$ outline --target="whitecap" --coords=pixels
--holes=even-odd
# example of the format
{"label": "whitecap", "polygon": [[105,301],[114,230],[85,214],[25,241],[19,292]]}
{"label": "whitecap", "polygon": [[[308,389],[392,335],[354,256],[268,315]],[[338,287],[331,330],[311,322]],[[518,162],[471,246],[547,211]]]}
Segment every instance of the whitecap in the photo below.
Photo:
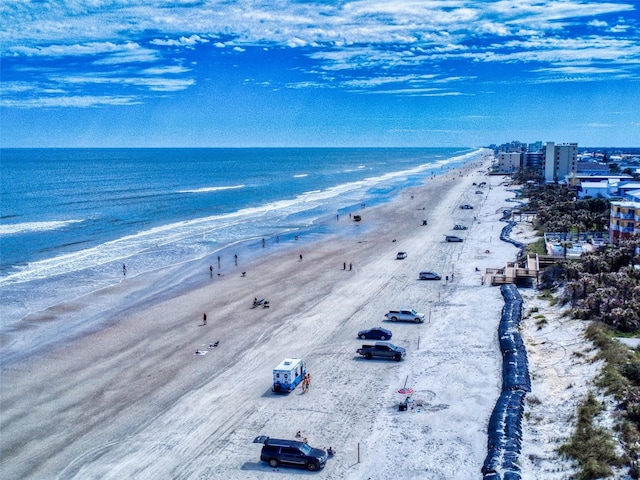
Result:
{"label": "whitecap", "polygon": [[49,231],[63,228],[72,224],[81,222],[84,220],[68,220],[64,221],[52,221],[30,222],[11,224],[0,224],[0,235],[9,235]]}
{"label": "whitecap", "polygon": [[228,190],[244,188],[245,187],[244,183],[239,185],[228,186],[206,187],[196,189],[180,190],[177,192],[182,194],[189,193],[208,193],[212,192]]}

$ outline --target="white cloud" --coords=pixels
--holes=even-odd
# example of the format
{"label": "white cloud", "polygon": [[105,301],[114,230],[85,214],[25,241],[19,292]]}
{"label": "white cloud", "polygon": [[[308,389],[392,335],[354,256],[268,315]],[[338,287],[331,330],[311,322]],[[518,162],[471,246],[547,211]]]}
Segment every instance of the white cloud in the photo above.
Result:
{"label": "white cloud", "polygon": [[9,49],[10,52],[18,55],[22,55],[30,57],[55,57],[78,56],[94,56],[104,54],[111,54],[127,50],[131,50],[140,47],[135,43],[129,42],[122,44],[107,41],[105,42],[95,42],[80,44],[53,44],[46,46],[35,46],[33,47],[21,45],[15,46]]}
{"label": "white cloud", "polygon": [[587,25],[594,27],[604,28],[608,26],[608,23],[604,21],[598,20],[593,20],[589,22],[588,21]]}
{"label": "white cloud", "polygon": [[630,25],[618,24],[616,25],[610,29],[611,32],[616,33],[623,33],[630,29]]}
{"label": "white cloud", "polygon": [[0,105],[7,107],[21,108],[25,109],[32,108],[39,108],[69,107],[84,108],[106,106],[128,106],[140,104],[140,100],[132,96],[93,96],[85,95],[83,96],[70,96],[44,97],[14,100],[10,99],[4,99],[0,100]]}
{"label": "white cloud", "polygon": [[159,77],[144,77],[146,76],[132,77],[102,76],[87,74],[86,75],[68,76],[54,78],[62,84],[67,84],[122,85],[145,87],[152,91],[178,91],[183,90],[195,84],[195,79],[179,79]]}
{"label": "white cloud", "polygon": [[154,45],[165,46],[174,46],[178,47],[183,46],[194,46],[200,43],[207,43],[210,41],[195,34],[188,37],[182,36],[178,39],[154,39],[149,42]]}
{"label": "white cloud", "polygon": [[[298,48],[314,63],[305,72],[316,77],[305,84],[312,86],[327,81],[329,87],[337,83],[353,88],[375,88],[388,82],[415,84],[416,80],[408,72],[427,69],[444,64],[463,61],[468,70],[447,72],[431,82],[462,81],[476,75],[471,69],[485,63],[535,63],[548,67],[528,70],[544,76],[550,72],[570,74],[593,76],[607,74],[618,65],[637,63],[640,49],[634,29],[637,25],[621,16],[636,11],[633,0],[614,2],[587,0],[501,0],[488,2],[483,0],[394,0],[350,0],[320,3],[285,0],[278,2],[228,2],[185,0],[178,2],[160,0],[96,1],[89,8],[85,2],[61,2],[44,5],[14,2],[0,11],[0,22],[7,28],[0,35],[4,56],[22,56],[46,58],[77,57],[89,61],[100,70],[139,64],[158,64],[143,71],[141,77],[113,74],[94,80],[141,86],[158,91],[177,91],[196,83],[193,79],[169,80],[158,77],[183,74],[190,70],[174,65],[186,61],[188,51],[209,44],[216,49],[230,49],[224,53],[245,54],[249,48]],[[576,35],[574,29],[581,25],[603,30],[611,25],[598,16],[616,14],[621,17],[608,33],[612,37]],[[161,66],[171,47],[172,65]],[[150,39],[146,39],[146,32],[158,32]],[[576,62],[585,64],[580,72]]]}
{"label": "white cloud", "polygon": [[141,74],[148,75],[156,75],[173,74],[177,74],[186,73],[192,70],[185,67],[179,66],[162,66],[160,67],[153,67],[142,70]]}

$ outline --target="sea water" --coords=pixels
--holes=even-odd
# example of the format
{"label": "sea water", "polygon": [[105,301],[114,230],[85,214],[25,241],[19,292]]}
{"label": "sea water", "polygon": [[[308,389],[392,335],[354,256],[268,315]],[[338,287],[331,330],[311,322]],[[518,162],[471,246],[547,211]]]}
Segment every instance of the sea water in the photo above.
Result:
{"label": "sea water", "polygon": [[0,165],[0,299],[2,303],[0,335],[4,335],[28,315],[121,282],[129,278],[200,259],[218,271],[217,255],[223,255],[227,266],[234,252],[244,252],[263,242],[286,242],[312,234],[321,235],[329,220],[358,209],[362,203],[369,205],[387,201],[402,189],[476,158],[482,150],[466,148],[338,148],[262,148],[254,149],[2,149]]}

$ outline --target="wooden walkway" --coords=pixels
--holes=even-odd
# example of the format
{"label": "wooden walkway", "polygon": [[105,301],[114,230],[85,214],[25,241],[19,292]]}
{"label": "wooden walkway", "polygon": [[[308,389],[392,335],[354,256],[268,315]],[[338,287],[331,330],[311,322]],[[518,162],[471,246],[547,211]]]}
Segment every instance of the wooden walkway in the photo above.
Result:
{"label": "wooden walkway", "polygon": [[537,284],[540,271],[540,260],[538,254],[528,254],[525,258],[519,261],[507,263],[506,267],[502,268],[487,268],[485,271],[485,278],[489,278],[491,285],[512,284],[517,284],[525,281],[530,282],[534,281]]}

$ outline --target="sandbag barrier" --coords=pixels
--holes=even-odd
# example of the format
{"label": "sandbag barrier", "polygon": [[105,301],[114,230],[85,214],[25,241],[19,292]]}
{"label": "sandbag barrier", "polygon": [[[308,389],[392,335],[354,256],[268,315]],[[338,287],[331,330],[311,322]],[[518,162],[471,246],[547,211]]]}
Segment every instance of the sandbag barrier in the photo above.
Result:
{"label": "sandbag barrier", "polygon": [[511,216],[511,210],[504,210],[502,218],[500,220],[507,223],[501,231],[500,238],[503,241],[512,244],[518,248],[523,249],[526,245],[526,244],[510,238],[511,229],[518,223],[509,219]]}
{"label": "sandbag barrier", "polygon": [[522,298],[514,284],[501,285],[501,292],[505,301],[498,330],[499,342],[503,358],[502,377],[502,390],[490,418],[488,428],[488,452],[482,468],[483,480],[521,480],[520,470],[518,461],[521,450],[522,430],[522,419],[524,412],[524,401],[526,393],[531,391],[531,386],[526,349],[518,328],[522,315]]}

